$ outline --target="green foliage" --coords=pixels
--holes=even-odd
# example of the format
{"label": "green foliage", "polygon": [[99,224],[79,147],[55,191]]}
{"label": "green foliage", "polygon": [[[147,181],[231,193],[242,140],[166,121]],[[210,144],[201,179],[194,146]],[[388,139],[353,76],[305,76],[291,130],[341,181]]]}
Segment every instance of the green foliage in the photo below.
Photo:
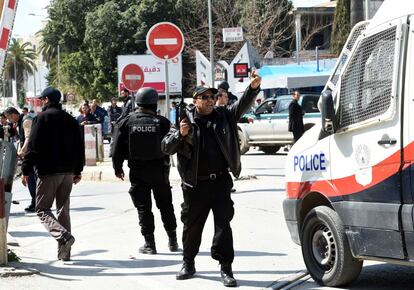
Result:
{"label": "green foliage", "polygon": [[[12,80],[16,79],[17,91],[20,92],[24,86],[25,77],[26,78],[33,73],[37,69],[34,60],[38,57],[30,42],[20,43],[13,37],[9,45],[8,51],[5,62],[3,74],[4,79],[7,83],[12,84]],[[5,96],[12,96],[12,90],[10,86],[5,86]]]}
{"label": "green foliage", "polygon": [[[194,85],[195,59],[195,50],[201,50],[205,55],[209,55],[208,21],[207,0],[103,0],[52,0],[48,10],[50,20],[44,29],[39,33],[42,39],[40,48],[44,59],[49,63],[51,69],[48,79],[50,84],[57,86],[64,91],[69,90],[78,94],[78,99],[89,98],[96,98],[107,101],[117,93],[117,56],[125,54],[143,54],[147,50],[145,40],[149,28],[156,23],[163,21],[171,21],[181,28],[186,40],[183,58],[184,88],[190,91]],[[262,54],[271,49],[277,55],[284,55],[290,46],[292,31],[292,17],[288,16],[288,12],[292,7],[289,0],[213,0],[213,34],[216,50],[216,58],[230,61],[244,43],[223,44],[222,39],[222,28],[243,25],[246,29],[246,38],[252,41],[254,46],[258,47]],[[57,72],[57,48],[58,44],[61,51],[60,59],[61,69]]]}
{"label": "green foliage", "polygon": [[21,260],[11,249],[7,249],[8,259],[9,262],[19,262]]}
{"label": "green foliage", "polygon": [[351,29],[350,22],[350,0],[338,0],[336,9],[334,19],[332,34],[331,51],[336,54],[339,55],[346,41]]}

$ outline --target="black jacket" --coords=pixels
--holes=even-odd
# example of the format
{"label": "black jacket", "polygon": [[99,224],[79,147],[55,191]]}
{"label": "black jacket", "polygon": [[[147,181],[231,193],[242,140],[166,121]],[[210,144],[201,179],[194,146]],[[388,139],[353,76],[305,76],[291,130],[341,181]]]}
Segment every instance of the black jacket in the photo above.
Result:
{"label": "black jacket", "polygon": [[128,160],[128,167],[129,166],[130,168],[146,166],[147,167],[162,165],[163,166],[165,165],[169,167],[169,156],[165,155],[161,158],[153,160],[147,160],[137,161],[129,160],[128,159],[129,153],[129,127],[132,120],[135,114],[141,114],[150,116],[154,116],[160,120],[160,127],[161,139],[167,134],[171,126],[170,121],[166,118],[162,116],[155,116],[155,113],[143,112],[138,111],[129,114],[125,117],[118,119],[116,128],[114,132],[113,138],[112,149],[112,157],[113,167],[116,175],[124,170],[122,169],[124,160]]}
{"label": "black jacket", "polygon": [[304,128],[303,119],[304,112],[301,106],[299,105],[297,100],[292,100],[292,101],[289,105],[289,120],[288,131],[291,132],[304,132]]}
{"label": "black jacket", "polygon": [[[240,152],[238,134],[237,122],[240,118],[253,104],[256,97],[260,90],[260,88],[253,90],[249,86],[239,100],[232,105],[215,108],[216,113],[216,118],[213,122],[213,126],[217,141],[233,175],[237,178],[241,171]],[[169,132],[162,142],[162,150],[167,154],[171,155],[177,153],[178,163],[178,169],[183,183],[189,186],[196,186],[198,173],[198,161],[200,133],[197,125],[194,120],[195,107],[187,110],[187,118],[191,125],[190,134],[184,138],[180,135],[179,129],[171,128]]]}
{"label": "black jacket", "polygon": [[32,171],[35,166],[39,176],[63,173],[71,173],[78,175],[82,172],[85,159],[84,146],[79,128],[78,122],[70,115],[63,110],[59,104],[50,104],[43,109],[43,112],[33,119],[33,122],[28,147],[28,152],[25,156],[22,165],[22,172],[27,177]]}

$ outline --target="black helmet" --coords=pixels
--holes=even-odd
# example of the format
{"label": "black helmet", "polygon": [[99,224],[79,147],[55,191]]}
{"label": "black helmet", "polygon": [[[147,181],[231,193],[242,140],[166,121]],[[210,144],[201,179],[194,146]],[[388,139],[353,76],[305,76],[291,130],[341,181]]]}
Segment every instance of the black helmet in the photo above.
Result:
{"label": "black helmet", "polygon": [[227,81],[222,81],[218,86],[219,89],[223,89],[227,91],[229,90],[229,85]]}
{"label": "black helmet", "polygon": [[137,105],[157,105],[158,99],[159,97],[157,91],[154,89],[149,87],[145,87],[140,89],[139,89],[136,96],[136,101]]}

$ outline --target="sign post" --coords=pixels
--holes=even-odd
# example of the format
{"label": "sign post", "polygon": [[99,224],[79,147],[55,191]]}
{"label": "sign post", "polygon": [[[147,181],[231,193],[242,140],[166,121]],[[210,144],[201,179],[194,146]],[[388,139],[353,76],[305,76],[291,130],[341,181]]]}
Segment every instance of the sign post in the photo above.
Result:
{"label": "sign post", "polygon": [[147,47],[154,56],[165,61],[165,91],[166,113],[166,117],[169,118],[169,87],[168,64],[168,60],[172,59],[178,56],[182,51],[184,47],[184,38],[183,34],[179,28],[172,23],[168,22],[160,22],[151,27],[146,36],[146,41]]}
{"label": "sign post", "polygon": [[132,92],[132,112],[135,106],[135,92],[136,92],[141,88],[144,83],[144,73],[140,66],[139,66],[135,64],[128,64],[123,68],[121,76],[122,81],[126,89],[127,89]]}

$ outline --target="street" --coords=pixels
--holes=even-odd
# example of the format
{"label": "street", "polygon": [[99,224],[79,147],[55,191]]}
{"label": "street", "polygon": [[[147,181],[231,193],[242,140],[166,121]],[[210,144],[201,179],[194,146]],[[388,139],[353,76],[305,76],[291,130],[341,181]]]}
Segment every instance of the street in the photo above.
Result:
{"label": "street", "polygon": [[[216,289],[222,287],[219,271],[219,264],[209,256],[213,230],[211,214],[205,228],[200,252],[195,261],[197,272],[195,278],[185,281],[175,281],[175,273],[181,269],[181,254],[168,252],[166,233],[162,226],[159,211],[155,208],[157,255],[144,255],[138,253],[138,249],[144,242],[139,230],[137,213],[127,192],[129,185],[125,182],[82,182],[74,187],[71,200],[72,230],[76,240],[72,250],[73,261],[64,263],[56,259],[57,244],[46,232],[35,214],[25,214],[23,210],[29,201],[27,189],[23,188],[19,182],[15,182],[13,199],[21,204],[12,206],[9,229],[9,243],[16,245],[11,247],[21,259],[21,263],[13,265],[40,270],[40,274],[24,277],[1,278],[0,289],[112,289],[116,287],[123,289]],[[232,223],[236,256],[233,266],[234,273],[241,288],[265,288],[280,278],[292,275],[304,268],[299,247],[292,242],[283,218],[282,203],[284,196],[284,187],[283,178],[285,153],[271,156],[254,151],[242,157],[244,167],[241,180],[235,182],[236,192],[232,195],[236,212]],[[182,200],[179,179],[172,180],[175,211],[178,223],[177,235],[181,236],[182,225],[179,220],[180,206]]]}
{"label": "street", "polygon": [[[12,206],[9,229],[9,245],[21,259],[21,263],[9,263],[18,268],[39,270],[39,274],[29,276],[0,278],[0,289],[112,289],[116,287],[123,289],[225,289],[221,282],[218,262],[209,257],[213,230],[211,214],[207,221],[199,254],[196,259],[196,278],[184,281],[175,281],[175,275],[181,266],[181,254],[168,252],[166,233],[163,229],[158,209],[153,210],[155,216],[157,255],[144,255],[138,253],[138,249],[144,242],[139,230],[137,213],[127,192],[129,186],[127,182],[91,182],[83,181],[74,187],[71,200],[72,228],[76,240],[72,252],[72,261],[63,263],[56,258],[57,246],[55,241],[48,235],[35,214],[25,214],[23,210],[29,201],[27,189],[17,180],[14,186],[13,200],[21,202]],[[240,180],[235,181],[236,192],[232,195],[236,212],[232,223],[236,256],[233,266],[234,273],[241,289],[261,289],[278,285],[277,280],[281,281],[288,280],[299,272],[305,270],[300,248],[292,242],[283,218],[282,203],[284,196],[284,165],[286,153],[281,150],[277,155],[266,155],[258,151],[252,150],[242,157],[243,169]],[[366,261],[360,277],[354,284],[337,289],[412,289],[413,268]],[[172,168],[172,180],[174,203],[178,226],[177,233],[181,236],[182,224],[179,220],[180,206],[182,198],[178,179]],[[320,287],[306,275],[297,286],[293,283],[281,289],[335,289],[327,287]]]}

